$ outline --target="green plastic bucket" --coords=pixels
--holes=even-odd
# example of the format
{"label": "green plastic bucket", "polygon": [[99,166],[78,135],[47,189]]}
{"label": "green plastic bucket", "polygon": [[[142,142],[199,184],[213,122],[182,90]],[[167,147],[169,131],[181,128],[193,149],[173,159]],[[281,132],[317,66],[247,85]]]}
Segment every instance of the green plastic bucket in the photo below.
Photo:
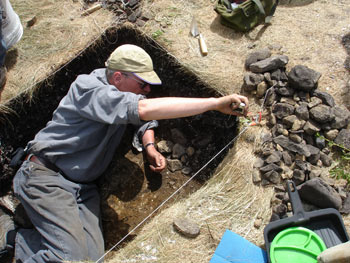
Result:
{"label": "green plastic bucket", "polygon": [[327,249],[326,245],[320,237],[314,232],[306,228],[302,227],[290,227],[278,233],[273,240],[271,244],[270,251],[270,259],[271,263],[317,263],[317,256],[323,251]]}

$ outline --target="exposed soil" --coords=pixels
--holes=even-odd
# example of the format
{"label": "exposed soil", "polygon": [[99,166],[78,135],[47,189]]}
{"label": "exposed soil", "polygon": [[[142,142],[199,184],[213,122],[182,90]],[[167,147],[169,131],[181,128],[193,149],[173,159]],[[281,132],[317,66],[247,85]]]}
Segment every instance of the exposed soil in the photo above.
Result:
{"label": "exposed soil", "polygon": [[[187,146],[193,146],[196,150],[194,157],[187,162],[193,173],[186,177],[179,171],[172,173],[167,170],[160,174],[152,173],[144,162],[142,154],[131,148],[131,141],[133,133],[132,126],[128,129],[111,165],[99,181],[102,196],[103,222],[107,249],[115,244],[182,185],[196,172],[205,165],[211,158],[231,141],[236,131],[236,119],[212,111],[195,117],[160,121],[160,126],[157,130],[157,140],[171,140],[171,129],[176,128],[182,131],[188,140]],[[204,97],[220,95],[199,81],[195,75],[179,66],[174,58],[168,54],[154,42],[133,28],[126,26],[119,29],[111,28],[97,41],[83,53],[46,80],[38,84],[30,100],[28,93],[22,93],[8,104],[9,108],[15,113],[11,114],[1,113],[0,118],[2,124],[0,128],[1,152],[0,166],[1,170],[0,190],[1,196],[8,194],[11,190],[11,183],[15,170],[8,166],[13,151],[18,147],[24,147],[51,118],[53,112],[61,99],[66,93],[72,81],[81,73],[89,73],[94,69],[103,66],[110,53],[118,46],[124,43],[134,43],[144,48],[151,55],[158,73],[163,82],[162,86],[153,88],[150,97],[173,96]],[[197,190],[205,180],[209,178],[224,156],[226,150],[204,169],[177,194],[174,199],[182,198]],[[197,142],[204,138],[210,138],[207,144],[202,145]],[[172,199],[167,205],[171,204]]]}
{"label": "exposed soil", "polygon": [[[350,107],[349,55],[349,26],[346,22],[350,11],[347,0],[330,1],[326,0],[312,1],[300,0],[280,1],[272,26],[243,35],[221,26],[218,18],[212,9],[214,1],[201,0],[191,1],[144,1],[147,5],[142,9],[152,14],[151,18],[142,29],[147,35],[157,35],[157,41],[176,57],[183,65],[195,71],[199,78],[221,92],[240,92],[243,73],[244,59],[248,53],[262,47],[269,47],[276,53],[289,55],[291,65],[304,64],[322,73],[320,88],[331,93],[338,103]],[[208,90],[206,85],[199,83],[197,77],[174,63],[173,57],[160,50],[156,44],[136,36],[131,32],[118,32],[118,42],[111,30],[98,42],[46,81],[39,83],[34,102],[28,103],[26,95],[21,95],[17,100],[10,103],[19,116],[15,116],[1,115],[2,124],[0,128],[1,146],[1,168],[0,193],[5,194],[10,188],[13,172],[8,168],[9,154],[18,146],[23,146],[50,118],[53,111],[71,83],[79,73],[87,73],[96,67],[103,66],[105,60],[114,47],[123,42],[138,43],[152,54],[157,70],[165,83],[158,95],[179,94],[184,96],[191,95],[183,87],[189,86],[193,95],[217,95],[212,91]],[[159,204],[160,197],[166,198],[183,182],[189,179],[180,173],[156,175],[145,172],[142,156],[126,148],[122,154],[116,155],[117,162],[113,163],[109,170],[113,177],[106,174],[105,181],[100,182],[103,199],[104,226],[107,248],[113,245]],[[258,237],[255,243],[260,244],[262,233],[255,229],[246,230],[260,210],[270,210],[269,202],[262,206],[259,201],[268,195],[268,189],[254,188],[244,188],[238,179],[250,177],[248,169],[244,175],[238,178],[234,177],[232,185],[224,194],[234,199],[242,200],[240,194],[231,196],[230,192],[245,193],[245,202],[256,197],[255,193],[260,193],[259,200],[253,200],[259,208],[250,210],[249,216],[243,217],[242,213],[247,214],[247,205],[239,206],[225,212],[225,216],[231,216],[226,221],[220,218],[220,224],[210,222],[210,236],[219,239],[225,228],[229,228],[251,241]],[[67,52],[73,54],[72,47],[65,45],[64,51],[58,49],[58,54],[45,56],[45,64],[36,57],[29,56],[25,48],[13,51],[18,58],[15,66],[10,73],[10,81],[18,80],[14,86],[20,86],[33,76],[33,68],[28,65],[38,64],[39,72],[50,73],[63,58],[67,59]],[[204,242],[191,242],[191,249],[181,244],[185,241],[179,238],[172,255],[176,260],[161,262],[190,262],[181,258],[183,251],[187,251],[187,258],[199,262],[207,262],[209,257],[205,253],[212,254],[217,244],[208,252],[208,237],[202,234]],[[200,29],[208,44],[209,56],[203,57],[199,54],[198,40],[188,35],[189,27],[193,15],[197,18]],[[183,128],[194,120],[189,119],[170,124],[185,130],[188,137],[193,138],[201,131],[211,130],[210,125],[195,131]],[[193,181],[174,198],[181,198],[200,187],[201,181]],[[162,123],[157,132],[158,139],[164,138],[171,139],[167,127],[168,123]],[[231,128],[225,133],[219,132],[215,139],[224,138],[216,146],[216,152],[231,136]],[[40,16],[34,28],[26,29],[27,35],[33,34],[43,21]],[[121,179],[114,171],[126,171],[130,180]],[[160,254],[168,253],[169,245],[163,244],[159,248]],[[36,41],[29,45],[40,50],[39,37],[33,37]],[[211,151],[202,156],[201,164],[211,157]],[[206,170],[200,174],[209,174],[214,171],[216,164]],[[102,24],[96,21],[88,23],[87,29]],[[296,5],[282,5],[282,2],[296,2]],[[50,19],[58,14],[52,16],[44,6],[45,12]],[[75,23],[82,23],[85,19],[75,18]],[[76,32],[81,40],[87,35]],[[72,41],[74,48],[80,49],[76,42]],[[68,35],[64,30],[60,30],[63,37]],[[32,12],[41,8],[26,8]],[[221,203],[216,203],[216,208],[221,209]],[[67,10],[63,16],[72,16]],[[108,20],[104,14],[99,14],[104,20]],[[202,217],[196,219],[199,223],[203,223]],[[158,221],[156,230],[163,223]],[[266,224],[268,215],[262,219]],[[247,152],[243,159],[240,163],[247,159]],[[150,238],[149,242],[153,244],[155,240]],[[30,63],[20,64],[23,60]],[[205,196],[211,196],[206,190]],[[255,105],[250,105],[253,112]]]}

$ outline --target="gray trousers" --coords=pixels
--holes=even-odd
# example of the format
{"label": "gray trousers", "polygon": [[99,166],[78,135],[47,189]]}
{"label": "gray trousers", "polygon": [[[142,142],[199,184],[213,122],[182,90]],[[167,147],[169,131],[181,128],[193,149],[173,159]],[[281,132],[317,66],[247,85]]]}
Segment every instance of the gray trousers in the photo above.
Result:
{"label": "gray trousers", "polygon": [[15,252],[16,262],[30,263],[33,262],[41,263],[48,262],[96,261],[104,254],[104,239],[103,241],[100,213],[100,201],[98,192],[95,184],[81,184],[72,182],[66,179],[59,173],[57,173],[33,162],[25,161],[18,171],[14,179],[14,192],[23,205],[34,226],[34,229],[19,229],[16,237]]}

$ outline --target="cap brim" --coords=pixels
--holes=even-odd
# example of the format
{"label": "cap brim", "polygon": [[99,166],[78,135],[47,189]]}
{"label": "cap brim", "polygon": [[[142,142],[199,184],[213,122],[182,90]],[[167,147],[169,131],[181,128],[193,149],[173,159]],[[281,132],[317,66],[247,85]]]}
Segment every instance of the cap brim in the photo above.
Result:
{"label": "cap brim", "polygon": [[149,72],[141,72],[143,73],[136,72],[138,73],[133,72],[132,74],[133,74],[142,80],[152,85],[161,85],[162,83],[160,79],[156,73],[157,72],[151,71]]}

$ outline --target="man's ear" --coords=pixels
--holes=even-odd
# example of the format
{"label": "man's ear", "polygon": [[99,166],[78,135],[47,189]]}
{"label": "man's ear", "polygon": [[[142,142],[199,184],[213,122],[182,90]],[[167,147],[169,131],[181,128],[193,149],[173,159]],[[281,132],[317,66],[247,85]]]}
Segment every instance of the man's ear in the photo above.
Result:
{"label": "man's ear", "polygon": [[115,72],[114,72],[110,79],[110,83],[113,85],[117,86],[119,84],[122,79],[122,73],[117,71]]}

